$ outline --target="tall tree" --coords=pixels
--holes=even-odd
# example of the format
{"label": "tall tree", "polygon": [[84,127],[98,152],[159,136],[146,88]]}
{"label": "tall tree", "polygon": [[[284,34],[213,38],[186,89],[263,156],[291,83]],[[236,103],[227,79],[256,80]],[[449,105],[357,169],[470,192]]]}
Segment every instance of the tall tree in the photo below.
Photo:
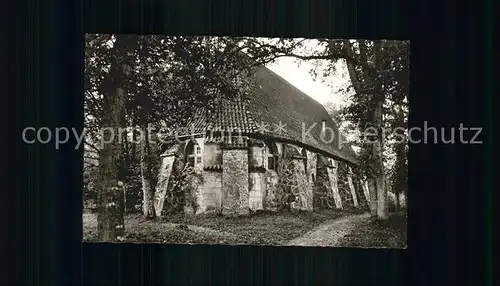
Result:
{"label": "tall tree", "polygon": [[398,56],[392,56],[393,60],[390,63],[390,67],[393,71],[393,76],[386,81],[388,93],[392,104],[387,112],[388,114],[387,119],[389,127],[394,131],[395,138],[390,146],[395,157],[394,164],[392,170],[391,184],[395,195],[395,210],[399,212],[400,206],[400,193],[406,194],[407,186],[407,173],[408,165],[407,161],[408,143],[407,137],[405,133],[408,125],[408,106],[409,84],[409,43],[402,41],[390,42],[389,52]]}
{"label": "tall tree", "polygon": [[123,87],[124,78],[127,76],[129,63],[123,60],[123,55],[128,53],[133,47],[133,43],[129,36],[122,35],[116,37],[111,49],[109,50],[114,50],[110,58],[109,73],[103,77],[103,81],[99,87],[103,95],[100,125],[100,130],[103,131],[99,156],[98,211],[98,234],[101,241],[113,241],[124,234],[123,203],[123,183],[124,175],[122,165],[123,161],[122,158],[123,152],[121,143],[122,141],[121,129],[125,123],[124,85]]}
{"label": "tall tree", "polygon": [[[381,68],[382,64],[382,58],[380,42],[356,41],[343,40],[342,50],[349,56],[353,58],[358,50],[359,59],[364,65],[356,65],[350,61],[346,62],[348,71],[355,93],[354,104],[348,108],[349,119],[359,124],[361,130],[366,131],[370,130],[370,136],[362,140],[363,151],[361,155],[363,166],[369,180],[370,196],[372,201],[371,206],[372,215],[376,215],[379,219],[385,219],[387,215],[385,177],[383,161],[383,151],[384,139],[382,131],[383,127],[383,104],[385,99],[381,81],[378,72]],[[372,200],[376,199],[376,205]],[[368,134],[363,132],[364,137]]]}

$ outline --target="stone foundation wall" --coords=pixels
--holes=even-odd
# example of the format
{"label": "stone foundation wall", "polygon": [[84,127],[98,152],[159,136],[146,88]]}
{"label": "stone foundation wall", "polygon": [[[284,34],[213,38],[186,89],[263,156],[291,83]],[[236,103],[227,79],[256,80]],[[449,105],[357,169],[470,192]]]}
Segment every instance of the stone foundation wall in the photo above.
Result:
{"label": "stone foundation wall", "polygon": [[[267,159],[270,151],[265,143],[255,139],[249,140],[247,145],[236,142],[221,145],[220,142],[205,141],[198,139],[198,145],[202,147],[202,161],[196,169],[200,174],[201,180],[192,179],[192,200],[184,206],[184,211],[188,213],[195,213],[214,212],[226,215],[246,215],[251,210],[271,210],[275,211],[287,204],[291,209],[311,211],[321,205],[319,199],[328,196],[333,199],[335,207],[340,208],[354,206],[353,193],[355,193],[359,207],[364,207],[368,206],[359,177],[354,173],[350,184],[348,178],[348,165],[317,154],[317,153],[289,144],[276,143],[278,152],[276,170],[268,169]],[[165,178],[170,173],[177,160],[169,159],[163,159],[163,174],[160,173],[159,194],[165,193],[170,183]],[[283,202],[285,193],[293,194],[288,202]]]}
{"label": "stone foundation wall", "polygon": [[263,201],[265,189],[265,174],[264,174],[266,165],[265,164],[265,153],[264,142],[259,140],[252,140],[249,149],[248,155],[249,159],[249,178],[248,176],[249,184],[249,208],[254,211],[263,209]]}
{"label": "stone foundation wall", "polygon": [[222,184],[223,199],[222,200],[222,212],[226,215],[244,215],[249,213],[249,197],[248,174],[248,149],[224,149],[222,157],[223,161]]}
{"label": "stone foundation wall", "polygon": [[[281,160],[280,167],[278,171],[279,177],[279,182],[278,187],[282,192],[291,194],[290,195],[288,203],[291,209],[302,210],[312,210],[313,200],[312,189],[309,183],[308,173],[306,173],[307,157],[303,155],[302,148],[291,144],[283,144],[281,148],[283,153]],[[280,203],[287,204],[284,201]]]}
{"label": "stone foundation wall", "polygon": [[313,186],[313,203],[314,209],[319,209],[323,208],[321,203],[320,198],[326,196],[330,191],[331,193],[329,186],[329,180],[327,171],[326,166],[319,164],[318,163],[318,167],[316,171],[316,178],[315,182]]}
{"label": "stone foundation wall", "polygon": [[278,181],[279,181],[277,172],[271,170],[267,170],[264,174],[264,180],[265,188],[263,202],[263,207],[267,210],[276,211],[278,207],[278,200],[279,196]]}
{"label": "stone foundation wall", "polygon": [[200,214],[203,210],[201,209],[203,196],[202,195],[204,178],[202,172],[195,168],[195,172],[191,173],[186,179],[184,187],[185,192],[184,193],[184,212],[187,214]]}
{"label": "stone foundation wall", "polygon": [[313,210],[313,196],[312,189],[306,174],[304,160],[302,159],[292,159],[292,164],[293,168],[292,172],[293,176],[292,182],[296,185],[292,188],[292,192],[295,196],[295,201],[291,205],[292,209],[311,211]]}
{"label": "stone foundation wall", "polygon": [[217,212],[215,213],[221,212],[222,204],[222,172],[218,172],[204,171],[203,173],[204,179],[204,183],[202,195],[202,202],[200,208],[202,212]]}
{"label": "stone foundation wall", "polygon": [[260,172],[249,172],[249,208],[254,211],[263,209],[263,204],[264,192],[265,188],[264,173]]}

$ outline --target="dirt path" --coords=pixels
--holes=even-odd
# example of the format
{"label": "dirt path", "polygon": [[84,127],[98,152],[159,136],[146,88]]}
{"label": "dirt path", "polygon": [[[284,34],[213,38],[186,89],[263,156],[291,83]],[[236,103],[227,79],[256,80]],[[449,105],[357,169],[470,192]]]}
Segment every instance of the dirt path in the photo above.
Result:
{"label": "dirt path", "polygon": [[327,247],[336,246],[340,239],[350,232],[355,226],[357,224],[370,218],[370,213],[358,215],[353,215],[345,217],[335,220],[324,223],[314,229],[306,234],[298,238],[292,240],[286,245],[293,246],[312,246]]}

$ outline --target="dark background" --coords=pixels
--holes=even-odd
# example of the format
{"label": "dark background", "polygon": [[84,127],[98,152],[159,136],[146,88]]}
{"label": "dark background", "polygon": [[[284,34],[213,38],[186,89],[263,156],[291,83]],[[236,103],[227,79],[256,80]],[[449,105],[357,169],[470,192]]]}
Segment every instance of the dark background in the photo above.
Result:
{"label": "dark background", "polygon": [[[491,77],[484,76],[485,65],[492,62],[486,39],[493,32],[486,25],[492,11],[482,4],[461,6],[453,1],[298,1],[165,1],[85,1],[54,0],[50,1],[19,1],[16,13],[6,12],[9,38],[3,68],[14,80],[9,79],[4,87],[9,107],[2,113],[13,132],[4,151],[10,161],[2,163],[12,174],[4,172],[0,210],[1,229],[0,244],[1,255],[0,284],[21,285],[84,285],[234,284],[396,284],[485,284],[492,268],[487,259],[491,256],[488,227],[491,223],[491,131]],[[82,200],[82,149],[74,151],[75,141],[57,150],[50,144],[27,145],[22,142],[21,131],[25,126],[83,128],[83,51],[84,32],[103,33],[163,33],[171,35],[224,35],[396,39],[411,39],[411,67],[410,126],[423,126],[424,121],[434,127],[483,126],[482,145],[413,144],[409,148],[409,240],[407,250],[261,247],[82,244],[81,216]]]}

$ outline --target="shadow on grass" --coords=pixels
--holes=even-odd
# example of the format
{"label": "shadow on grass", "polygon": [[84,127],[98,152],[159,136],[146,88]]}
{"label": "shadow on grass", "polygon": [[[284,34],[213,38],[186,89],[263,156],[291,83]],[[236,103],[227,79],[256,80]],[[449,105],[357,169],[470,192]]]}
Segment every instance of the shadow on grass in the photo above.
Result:
{"label": "shadow on grass", "polygon": [[364,211],[354,210],[326,210],[317,212],[288,212],[286,211],[278,213],[267,211],[258,211],[249,216],[229,218],[220,215],[212,214],[185,217],[182,215],[165,217],[164,221],[176,223],[184,223],[198,226],[232,234],[231,244],[266,245],[278,246],[286,244],[289,241],[303,235],[317,226],[322,223],[355,213],[361,213]]}
{"label": "shadow on grass", "polygon": [[[276,246],[283,245],[293,239],[303,235],[324,222],[364,211],[356,209],[346,209],[342,210],[322,210],[315,212],[302,212],[298,211],[277,213],[268,211],[253,212],[250,216],[236,217],[224,217],[219,214],[206,214],[191,216],[180,214],[170,215],[150,221],[143,221],[140,215],[126,215],[125,220],[125,227],[126,235],[122,238],[122,242],[133,243],[155,243],[178,244],[217,244],[240,245],[263,245]],[[88,214],[84,216],[84,242],[97,242],[95,218]]]}
{"label": "shadow on grass", "polygon": [[391,213],[387,220],[383,221],[372,218],[355,226],[355,228],[348,234],[341,239],[340,246],[347,247],[379,248],[407,248],[407,217],[406,212]]}

